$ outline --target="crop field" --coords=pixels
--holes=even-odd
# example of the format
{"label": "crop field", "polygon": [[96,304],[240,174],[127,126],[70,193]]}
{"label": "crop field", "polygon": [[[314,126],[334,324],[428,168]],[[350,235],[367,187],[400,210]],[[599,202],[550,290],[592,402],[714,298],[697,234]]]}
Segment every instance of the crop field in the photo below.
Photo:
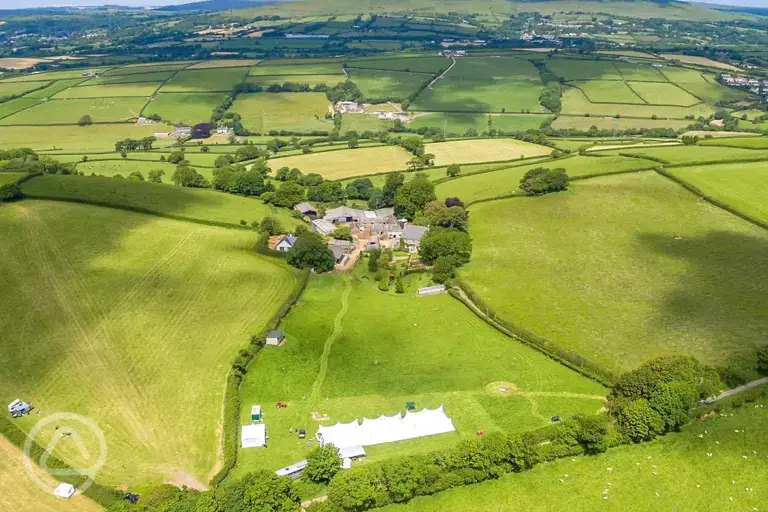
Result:
{"label": "crop field", "polygon": [[[265,421],[270,440],[269,450],[240,450],[235,477],[260,467],[273,470],[305,458],[311,448],[289,433],[289,428],[307,428],[307,437],[313,439],[318,425],[310,419],[312,410],[330,415],[329,424],[402,412],[404,401],[415,401],[418,408],[444,406],[459,432],[429,438],[366,448],[371,461],[395,455],[426,451],[474,437],[477,429],[512,431],[526,430],[547,424],[552,414],[594,413],[603,405],[600,396],[606,392],[601,386],[565,368],[537,352],[496,332],[460,303],[446,294],[419,298],[415,289],[420,285],[416,275],[406,278],[407,293],[380,292],[362,265],[350,276],[313,276],[301,299],[281,325],[287,340],[280,348],[268,347],[255,358],[241,388],[242,424],[248,423],[252,404],[266,406]],[[273,403],[286,400],[290,407],[276,410]],[[499,392],[504,385],[510,392]]]}
{"label": "crop field", "polygon": [[[609,80],[589,80],[585,81],[574,82],[575,85],[580,88],[592,103],[628,103],[643,104],[644,102],[628,85],[621,81]],[[652,84],[655,85],[663,85],[661,84]]]}
{"label": "crop field", "polygon": [[253,76],[286,75],[333,75],[331,74],[344,75],[341,62],[302,63],[303,61],[298,62],[294,60],[289,63],[274,64],[270,61],[266,61],[258,65],[251,68],[249,74]]}
{"label": "crop field", "polygon": [[[296,282],[295,274],[280,262],[258,256],[251,249],[258,235],[253,232],[216,228],[87,205],[28,200],[2,208],[0,219],[4,236],[0,245],[3,261],[3,302],[7,304],[0,316],[5,331],[3,357],[8,363],[0,373],[4,397],[28,396],[42,413],[18,421],[25,431],[53,412],[68,411],[94,419],[104,433],[109,450],[98,480],[106,484],[149,483],[190,478],[204,482],[214,467],[224,379],[236,351],[247,343],[249,335],[260,330],[287,297]],[[55,452],[75,464],[82,457],[74,444],[58,442]],[[56,434],[53,423],[41,431],[44,446]],[[18,320],[33,315],[36,322],[19,329]],[[94,439],[82,435],[85,446],[95,453]],[[42,289],[52,290],[45,299],[37,292]]]}
{"label": "crop field", "polygon": [[304,173],[317,173],[329,180],[336,180],[354,176],[390,171],[402,170],[406,168],[408,160],[412,158],[411,154],[398,146],[382,146],[370,148],[361,148],[350,150],[330,151],[312,154],[274,158],[270,160],[270,167],[276,169],[285,166],[298,168]]}
{"label": "crop field", "polygon": [[161,91],[168,93],[199,92],[228,92],[232,90],[235,85],[245,80],[247,73],[247,68],[221,68],[223,69],[201,70],[197,69],[193,70],[183,70],[179,72],[166,82]]}
{"label": "crop field", "polygon": [[159,93],[149,101],[141,114],[147,116],[156,114],[169,123],[192,125],[209,121],[214,109],[220,105],[224,96],[222,93]]}
{"label": "crop field", "polygon": [[347,77],[342,74],[334,75],[281,75],[251,76],[247,78],[247,83],[255,83],[266,87],[272,84],[297,83],[312,86],[323,84],[330,86],[334,86],[344,81]]}
{"label": "crop field", "polygon": [[672,164],[685,163],[699,163],[717,161],[723,161],[747,158],[764,158],[768,161],[768,151],[764,151],[749,149],[708,146],[676,146],[672,147],[629,148],[610,151],[610,154],[616,154],[620,153],[654,157],[663,159]]}
{"label": "crop field", "polygon": [[[5,149],[21,147],[29,147],[34,150],[45,151],[56,150],[60,151],[88,153],[94,151],[114,151],[114,145],[117,140],[128,138],[141,138],[149,136],[158,131],[172,131],[172,127],[161,124],[139,126],[134,124],[107,124],[83,127],[61,126],[25,126],[23,130],[13,127],[0,127],[0,148]],[[155,146],[160,146],[163,141],[158,141]]]}
{"label": "crop field", "polygon": [[451,61],[447,58],[435,56],[421,56],[420,57],[392,58],[350,59],[347,63],[348,69],[357,68],[363,68],[407,72],[436,74],[450,67]]}
{"label": "crop field", "polygon": [[333,122],[325,119],[325,114],[329,112],[329,103],[324,93],[255,93],[253,94],[242,94],[237,97],[230,110],[241,115],[244,126],[253,132],[265,134],[272,130],[286,130],[298,132],[329,131],[333,130]]}
{"label": "crop field", "polygon": [[[631,118],[624,117],[620,118],[608,117],[594,117],[560,116],[552,124],[553,128],[558,129],[566,129],[589,130],[592,126],[596,126],[599,130],[613,130],[666,128],[677,129],[685,128],[695,121],[676,119],[669,120],[665,119]],[[667,107],[654,107],[658,109]],[[625,106],[620,105],[621,109]]]}
{"label": "crop field", "polygon": [[[555,168],[564,168],[571,177],[579,176],[597,173],[606,173],[634,169],[645,169],[653,167],[656,163],[633,158],[617,156],[604,157],[582,156],[576,156],[558,160],[521,165],[520,163],[510,164],[510,168],[479,174],[465,176],[436,185],[436,193],[439,198],[458,197],[466,202],[480,200],[513,193],[519,191],[520,180],[527,171],[538,167]],[[462,168],[463,173],[467,172]]]}
{"label": "crop field", "polygon": [[239,225],[241,220],[245,220],[249,223],[255,220],[259,221],[266,216],[276,217],[281,224],[286,227],[299,225],[299,221],[291,217],[288,210],[275,208],[257,199],[222,193],[210,190],[185,188],[172,185],[146,183],[102,177],[46,175],[29,180],[22,185],[22,191],[27,195],[51,199],[59,199],[73,201],[97,202],[124,208],[143,210],[164,215],[176,216],[197,220]]}
{"label": "crop field", "polygon": [[768,137],[746,137],[742,138],[731,137],[723,139],[704,139],[699,142],[700,145],[705,146],[716,146],[731,147],[755,149],[768,149]]}
{"label": "crop field", "polygon": [[675,54],[660,54],[661,57],[668,60],[677,60],[683,63],[724,69],[732,71],[740,71],[739,69],[729,64],[717,61],[704,57]]}
{"label": "crop field", "polygon": [[654,115],[663,118],[684,119],[687,115],[702,116],[708,116],[715,112],[715,108],[705,104],[699,104],[690,107],[624,104],[620,105],[604,104],[592,104],[578,88],[566,87],[563,94],[562,103],[562,113],[567,114],[575,114],[579,115],[588,114],[595,116],[613,116],[617,114],[628,117],[641,117],[650,118]]}
{"label": "crop field", "polygon": [[700,103],[700,100],[674,84],[664,83],[640,82],[628,82],[632,89],[644,100],[649,104],[660,105],[667,105],[688,106]]}
{"label": "crop field", "polygon": [[[696,420],[680,433],[669,434],[655,442],[619,447],[597,456],[585,456],[543,464],[530,471],[503,476],[499,479],[471,486],[457,488],[429,497],[418,498],[406,505],[395,505],[383,508],[380,512],[430,512],[436,510],[458,512],[491,511],[495,512],[568,510],[578,512],[601,510],[622,511],[649,510],[671,512],[682,510],[761,510],[768,501],[768,492],[762,484],[765,478],[765,454],[768,450],[768,439],[764,434],[763,426],[768,419],[768,404],[764,401],[756,405],[747,405],[731,414],[720,414],[706,420]],[[607,499],[602,498],[607,488]]]}
{"label": "crop field", "polygon": [[126,83],[160,82],[163,82],[169,79],[176,72],[172,71],[157,71],[155,72],[151,72],[136,74],[104,75],[90,79],[84,84],[89,86],[94,85],[119,84]]}
{"label": "crop field", "polygon": [[162,82],[140,83],[105,85],[92,85],[75,87],[66,89],[56,94],[55,99],[109,98],[122,97],[150,97],[160,86]]}
{"label": "crop field", "polygon": [[39,104],[42,100],[22,98],[17,98],[6,102],[0,103],[0,119],[19,111]]}
{"label": "crop field", "polygon": [[568,81],[575,80],[621,80],[622,76],[614,65],[612,61],[595,61],[576,59],[551,59],[547,61],[547,68],[556,75]]}
{"label": "crop field", "polygon": [[0,125],[19,125],[76,124],[79,119],[86,114],[91,116],[94,123],[111,122],[121,122],[137,118],[147,100],[143,98],[95,98],[89,99],[52,100],[38,105],[0,120]]}
{"label": "crop field", "polygon": [[[0,507],[4,510],[13,510],[17,512],[97,512],[103,510],[98,504],[81,495],[77,495],[68,500],[62,500],[43,490],[28,476],[26,467],[22,461],[23,455],[22,451],[0,435]],[[42,469],[36,468],[36,475],[51,488],[55,488],[58,483]]]}
{"label": "crop field", "polygon": [[356,84],[366,99],[379,100],[373,102],[378,102],[390,100],[397,101],[402,101],[418,90],[422,85],[431,80],[430,75],[419,73],[410,73],[391,71],[384,71],[364,69],[349,69],[348,72],[350,76],[349,80]]}
{"label": "crop field", "polygon": [[649,65],[636,65],[628,63],[618,62],[613,63],[619,71],[624,80],[633,81],[665,82],[666,78],[655,68]]}
{"label": "crop field", "polygon": [[704,194],[722,201],[737,210],[762,221],[768,224],[768,203],[765,198],[768,197],[768,167],[764,161],[759,163],[742,163],[726,164],[670,169],[668,172],[701,190]]}
{"label": "crop field", "polygon": [[435,165],[448,165],[454,163],[475,163],[493,161],[503,161],[551,154],[552,149],[547,147],[512,139],[483,139],[479,140],[466,140],[425,144],[425,153],[431,153],[435,155]]}
{"label": "crop field", "polygon": [[707,363],[717,363],[734,350],[766,342],[763,334],[768,325],[762,298],[768,282],[768,237],[764,230],[703,201],[671,181],[650,171],[571,182],[569,191],[538,198],[515,198],[473,205],[470,210],[473,259],[461,272],[463,278],[499,315],[614,371],[626,371],[655,356],[674,353],[694,355]]}
{"label": "crop field", "polygon": [[519,112],[523,110],[534,112],[543,112],[547,111],[539,104],[539,96],[542,89],[541,84],[530,80],[482,80],[456,79],[448,77],[438,81],[431,89],[426,89],[420,93],[411,105],[410,109],[415,110],[459,112]]}

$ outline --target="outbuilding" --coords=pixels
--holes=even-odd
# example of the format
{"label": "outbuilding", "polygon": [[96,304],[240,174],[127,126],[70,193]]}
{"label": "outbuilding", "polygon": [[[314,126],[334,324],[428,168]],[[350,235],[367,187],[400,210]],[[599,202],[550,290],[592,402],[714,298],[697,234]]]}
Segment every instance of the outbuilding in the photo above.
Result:
{"label": "outbuilding", "polygon": [[281,344],[285,339],[285,335],[283,331],[277,330],[273,330],[268,333],[266,337],[266,344],[268,345],[277,346]]}
{"label": "outbuilding", "polygon": [[257,423],[261,421],[263,417],[261,405],[253,405],[251,411],[251,420],[253,423]]}
{"label": "outbuilding", "polygon": [[331,222],[327,220],[323,219],[316,219],[311,221],[311,226],[312,230],[323,236],[328,236],[336,229],[335,225]]}
{"label": "outbuilding", "polygon": [[275,250],[281,252],[287,252],[292,248],[298,238],[292,234],[288,234],[283,237],[277,244],[275,247]]}
{"label": "outbuilding", "polygon": [[262,423],[258,423],[256,424],[246,425],[241,428],[241,444],[242,448],[265,447],[266,445],[266,426]]}
{"label": "outbuilding", "polygon": [[317,219],[317,210],[314,206],[307,202],[303,202],[298,204],[294,206],[294,210],[298,211],[304,216],[306,216],[313,220]]}
{"label": "outbuilding", "polygon": [[56,487],[54,491],[54,495],[59,498],[67,499],[71,498],[75,493],[75,488],[72,484],[66,483],[62,483]]}

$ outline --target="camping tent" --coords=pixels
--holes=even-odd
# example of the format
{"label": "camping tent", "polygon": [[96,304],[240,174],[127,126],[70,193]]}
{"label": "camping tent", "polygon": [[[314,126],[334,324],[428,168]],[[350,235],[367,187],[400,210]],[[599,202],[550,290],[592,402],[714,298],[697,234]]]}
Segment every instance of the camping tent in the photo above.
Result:
{"label": "camping tent", "polygon": [[71,484],[66,483],[62,483],[54,489],[54,495],[59,498],[68,499],[74,495],[75,491],[75,487]]}
{"label": "camping tent", "polygon": [[241,444],[242,448],[263,447],[266,445],[266,426],[262,423],[256,424],[246,425],[242,427],[241,436]]}
{"label": "camping tent", "polygon": [[320,426],[316,437],[321,444],[330,443],[341,449],[357,446],[368,446],[440,434],[455,431],[452,421],[445,413],[442,406],[433,410],[425,409],[418,412],[406,412],[405,416],[397,414],[390,417],[382,416],[376,419],[363,418],[362,424],[355,420],[349,423],[338,423],[330,427]]}

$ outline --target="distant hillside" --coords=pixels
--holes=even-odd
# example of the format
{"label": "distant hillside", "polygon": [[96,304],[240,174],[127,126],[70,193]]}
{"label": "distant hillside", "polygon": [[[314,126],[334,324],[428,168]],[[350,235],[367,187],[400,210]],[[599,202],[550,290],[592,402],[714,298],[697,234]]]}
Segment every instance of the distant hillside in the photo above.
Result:
{"label": "distant hillside", "polygon": [[203,11],[218,11],[242,9],[252,8],[288,0],[205,0],[203,1],[195,2],[178,5],[163,7],[162,11],[180,12]]}

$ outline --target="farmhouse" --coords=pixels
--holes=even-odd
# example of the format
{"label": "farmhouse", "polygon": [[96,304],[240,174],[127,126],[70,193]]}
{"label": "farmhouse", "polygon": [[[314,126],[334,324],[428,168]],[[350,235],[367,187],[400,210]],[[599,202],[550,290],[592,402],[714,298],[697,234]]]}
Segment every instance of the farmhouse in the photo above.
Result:
{"label": "farmhouse", "polygon": [[288,234],[283,237],[278,243],[275,247],[275,250],[281,252],[286,252],[292,248],[298,238],[292,234]]}
{"label": "farmhouse", "polygon": [[177,126],[174,132],[173,131],[173,136],[178,137],[184,137],[191,136],[192,134],[192,128],[187,126]]}
{"label": "farmhouse", "polygon": [[323,236],[329,236],[336,228],[333,223],[327,220],[323,219],[316,219],[311,221],[311,229],[316,232]]}
{"label": "farmhouse", "polygon": [[241,444],[242,448],[265,447],[267,438],[266,433],[266,426],[262,422],[257,424],[246,425],[241,428]]}
{"label": "farmhouse", "polygon": [[294,210],[298,211],[303,215],[308,217],[312,220],[317,219],[317,212],[316,208],[312,205],[308,203],[304,202],[305,203],[300,203],[294,206]]}
{"label": "farmhouse", "polygon": [[380,120],[399,120],[403,122],[406,122],[410,120],[410,115],[406,112],[382,112],[377,114]]}
{"label": "farmhouse", "polygon": [[353,101],[339,101],[334,105],[334,110],[339,113],[363,113],[364,109],[363,105]]}
{"label": "farmhouse", "polygon": [[230,127],[217,127],[216,130],[216,134],[219,135],[223,135],[227,136],[232,135],[234,134],[234,130]]}
{"label": "farmhouse", "polygon": [[428,227],[417,226],[411,225],[407,225],[403,230],[401,239],[403,239],[410,253],[418,252],[420,244],[420,240],[429,229]]}
{"label": "farmhouse", "polygon": [[265,340],[267,345],[277,346],[284,341],[285,335],[283,331],[277,330],[273,330],[268,333]]}
{"label": "farmhouse", "polygon": [[140,116],[137,121],[137,124],[140,125],[147,125],[152,124],[155,122],[153,120],[142,116]]}

